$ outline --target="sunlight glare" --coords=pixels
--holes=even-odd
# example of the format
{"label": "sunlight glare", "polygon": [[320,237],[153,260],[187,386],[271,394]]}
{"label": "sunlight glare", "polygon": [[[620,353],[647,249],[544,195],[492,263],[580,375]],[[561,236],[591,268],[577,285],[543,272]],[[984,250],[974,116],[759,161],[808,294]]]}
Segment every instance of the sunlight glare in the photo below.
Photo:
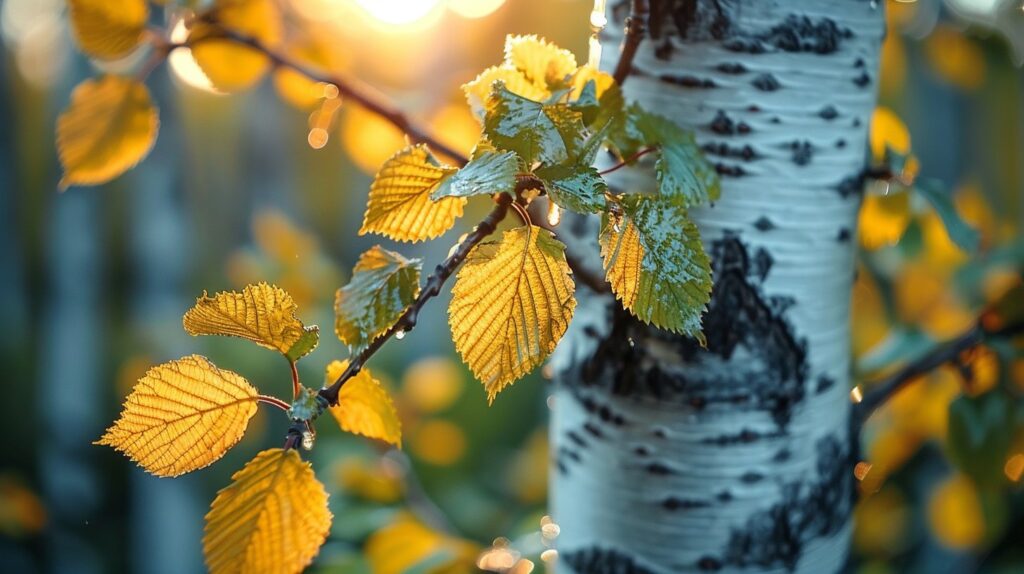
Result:
{"label": "sunlight glare", "polygon": [[[224,93],[214,87],[212,83],[202,70],[194,58],[189,48],[181,47],[172,51],[168,57],[169,66],[175,77],[191,87],[216,95],[224,95]],[[184,42],[188,37],[189,32],[184,20],[179,20],[172,30],[170,38],[175,43]]]}
{"label": "sunlight glare", "polygon": [[440,0],[356,0],[356,2],[363,11],[371,17],[384,24],[399,26],[413,24],[429,16],[438,6]]}
{"label": "sunlight glare", "polygon": [[506,0],[448,0],[448,7],[463,18],[472,19],[480,18],[488,15],[494,12],[504,4]]}

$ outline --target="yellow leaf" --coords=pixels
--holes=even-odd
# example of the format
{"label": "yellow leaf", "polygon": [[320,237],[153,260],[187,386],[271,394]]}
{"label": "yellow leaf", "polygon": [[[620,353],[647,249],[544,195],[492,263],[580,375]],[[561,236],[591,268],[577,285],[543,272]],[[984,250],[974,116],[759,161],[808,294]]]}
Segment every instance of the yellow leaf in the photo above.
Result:
{"label": "yellow leaf", "polygon": [[207,515],[203,542],[206,565],[212,574],[259,572],[263,574],[292,574],[300,572],[311,563],[329,532],[332,516],[328,508],[328,496],[323,486],[316,478],[308,462],[303,462],[295,450],[269,449],[261,452],[232,477],[233,483],[219,492]]}
{"label": "yellow leaf", "polygon": [[[260,80],[270,66],[270,61],[265,55],[254,49],[229,39],[217,38],[218,26],[202,23],[198,23],[188,39],[194,44],[192,51],[194,58],[215,87],[224,91],[239,91],[250,87]],[[218,24],[231,31],[254,37],[268,47],[273,48],[279,43],[282,35],[281,19],[273,0],[216,0],[212,9]]]}
{"label": "yellow leaf", "polygon": [[380,169],[370,189],[367,208],[359,234],[377,233],[395,240],[416,242],[437,237],[452,227],[456,218],[462,215],[466,198],[448,197],[433,202],[429,196],[444,180],[456,172],[456,168],[441,163],[432,155],[427,147],[421,144],[403,149],[390,158]]}
{"label": "yellow leaf", "polygon": [[506,39],[505,48],[505,62],[511,65],[522,72],[527,79],[539,87],[556,88],[565,83],[567,77],[576,72],[577,64],[575,57],[570,51],[562,49],[534,35],[522,36],[508,35]]}
{"label": "yellow leaf", "polygon": [[173,477],[207,466],[220,458],[241,439],[251,418],[257,410],[257,392],[244,378],[234,372],[220,369],[204,357],[193,355],[151,368],[126,399],[121,418],[94,444],[108,445],[124,453],[149,472],[158,476]]}
{"label": "yellow leaf", "polygon": [[933,534],[946,548],[963,549],[975,547],[983,541],[986,533],[986,525],[979,495],[973,483],[964,476],[955,475],[938,485],[931,493],[927,508],[929,522]]}
{"label": "yellow leaf", "polygon": [[90,56],[101,59],[115,59],[125,56],[136,48],[143,34],[148,18],[148,7],[145,0],[68,0],[72,29],[82,50]]}
{"label": "yellow leaf", "polygon": [[465,432],[458,425],[445,420],[436,419],[422,422],[414,428],[411,439],[411,450],[420,461],[439,466],[446,466],[456,463],[465,453],[467,444]]}
{"label": "yellow leaf", "polygon": [[368,540],[364,550],[373,574],[401,574],[417,570],[417,566],[429,566],[428,572],[444,572],[451,574],[476,571],[474,564],[479,548],[469,541],[444,535],[425,526],[407,514],[400,514],[395,522],[375,532]]}
{"label": "yellow leaf", "polygon": [[663,329],[696,337],[703,345],[704,337],[701,331],[701,317],[710,298],[712,280],[708,257],[704,252],[697,227],[686,217],[685,212],[666,201],[635,197],[622,200],[622,215],[608,217],[600,237],[601,253],[608,281],[614,294],[631,313],[643,321]]}
{"label": "yellow leaf", "polygon": [[869,139],[873,158],[877,161],[883,161],[887,147],[900,154],[909,154],[911,147],[911,137],[907,128],[900,118],[891,110],[891,109],[879,106],[875,109],[871,121]]}
{"label": "yellow leaf", "polygon": [[865,193],[859,214],[858,227],[860,243],[869,250],[873,250],[897,243],[903,235],[911,220],[910,201],[910,192],[905,189],[892,189],[885,193],[873,187]]}
{"label": "yellow leaf", "polygon": [[526,78],[522,72],[509,65],[489,67],[482,72],[472,81],[463,85],[462,88],[473,111],[479,116],[483,116],[485,109],[485,105],[492,92],[494,81],[502,81],[507,89],[516,94],[535,101],[544,101],[552,94],[545,87],[536,85]]}
{"label": "yellow leaf", "polygon": [[[401,426],[396,410],[388,393],[367,369],[363,368],[358,374],[348,380],[342,385],[338,398],[338,404],[330,408],[330,412],[338,422],[342,430],[387,442],[401,448]],[[326,367],[325,387],[331,384],[347,369],[348,361],[334,360]]]}
{"label": "yellow leaf", "polygon": [[282,289],[265,283],[246,286],[242,292],[221,292],[210,298],[205,292],[184,316],[183,323],[185,330],[192,335],[213,335],[234,336],[250,340],[266,348],[279,351],[291,361],[295,361],[314,349],[318,342],[319,331],[317,326],[305,327],[295,316],[296,306],[290,295]]}
{"label": "yellow leaf", "polygon": [[564,253],[564,246],[548,231],[535,226],[524,226],[504,232],[500,242],[483,242],[471,251],[457,277],[449,310],[449,320],[456,348],[473,373],[484,384],[490,402],[505,387],[543,362],[564,334],[575,308],[574,287]]}
{"label": "yellow leaf", "polygon": [[[344,65],[346,58],[336,39],[320,32],[318,28],[305,28],[303,33],[290,41],[283,51],[294,60],[315,69],[329,71],[336,70]],[[279,94],[283,99],[299,109],[307,110],[312,108],[328,94],[333,95],[338,92],[324,84],[310,79],[306,76],[290,68],[280,67],[273,72],[273,83]]]}
{"label": "yellow leaf", "polygon": [[108,75],[100,78],[87,80],[78,85],[72,93],[70,105],[57,120],[57,150],[64,172],[60,185],[62,189],[72,185],[96,185],[110,181],[135,165],[146,156],[156,139],[159,123],[158,113],[145,86],[131,79]]}
{"label": "yellow leaf", "polygon": [[573,77],[573,90],[570,95],[571,98],[578,98],[589,81],[593,80],[595,84],[595,95],[600,98],[607,90],[615,85],[613,76],[588,64],[579,67]]}

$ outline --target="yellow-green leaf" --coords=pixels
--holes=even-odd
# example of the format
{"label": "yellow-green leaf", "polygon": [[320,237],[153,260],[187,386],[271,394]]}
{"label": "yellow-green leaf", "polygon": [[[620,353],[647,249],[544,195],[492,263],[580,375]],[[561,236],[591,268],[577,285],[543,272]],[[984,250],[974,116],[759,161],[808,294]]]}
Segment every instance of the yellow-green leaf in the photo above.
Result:
{"label": "yellow-green leaf", "polygon": [[211,8],[218,25],[202,23],[196,25],[189,37],[194,58],[215,87],[228,92],[246,89],[258,82],[270,67],[270,59],[261,52],[230,39],[217,38],[219,25],[229,30],[253,37],[268,47],[273,48],[280,42],[282,35],[281,17],[273,0],[216,0]]}
{"label": "yellow-green leaf", "polygon": [[[396,410],[390,397],[379,381],[375,379],[367,369],[363,368],[360,372],[345,382],[340,389],[337,405],[330,407],[330,411],[344,431],[384,441],[401,447],[401,427]],[[326,367],[325,386],[333,384],[348,366],[348,361],[334,360]]]}
{"label": "yellow-green leaf", "polygon": [[120,58],[128,54],[136,48],[143,34],[148,18],[148,6],[145,0],[69,0],[68,4],[72,29],[81,48],[89,56],[107,60]]}
{"label": "yellow-green leaf", "polygon": [[207,514],[203,543],[206,565],[211,574],[238,574],[256,572],[263,574],[294,574],[300,572],[312,562],[329,533],[332,517],[328,505],[328,496],[322,484],[317,480],[309,463],[302,461],[296,450],[275,449],[264,450],[232,476],[233,483],[220,491]]}
{"label": "yellow-green leaf", "polygon": [[542,101],[551,96],[550,92],[544,87],[539,87],[527,79],[523,73],[509,65],[490,67],[482,72],[472,81],[462,86],[468,101],[475,114],[479,117],[483,117],[486,103],[493,89],[493,84],[497,81],[501,81],[507,89],[514,93],[534,101]]}
{"label": "yellow-green leaf", "polygon": [[156,139],[159,123],[158,113],[145,86],[141,83],[128,78],[108,75],[100,78],[87,80],[78,85],[72,93],[70,105],[57,119],[57,150],[64,172],[59,186],[66,188],[72,185],[97,185],[111,180],[133,167],[147,155]]}
{"label": "yellow-green leaf", "polygon": [[549,89],[556,89],[565,85],[567,77],[575,73],[577,66],[576,58],[570,51],[562,49],[534,35],[520,36],[510,35],[506,37],[505,50],[505,62],[523,73],[527,79],[539,87],[543,86]]}
{"label": "yellow-green leaf", "polygon": [[120,417],[95,444],[108,445],[124,453],[146,470],[158,476],[172,477],[207,466],[220,458],[241,439],[251,418],[257,410],[257,392],[244,378],[234,372],[220,369],[204,357],[194,355],[153,367],[138,382],[126,400]]}
{"label": "yellow-green leaf", "polygon": [[365,547],[365,555],[373,574],[406,574],[412,572],[431,572],[452,574],[476,572],[475,562],[480,549],[477,545],[469,541],[440,533],[424,525],[408,514],[401,512],[393,523],[373,533],[368,540]]}
{"label": "yellow-green leaf", "polygon": [[379,171],[370,189],[367,208],[359,234],[377,233],[395,240],[416,242],[437,237],[452,227],[456,218],[462,215],[466,199],[459,197],[446,197],[434,202],[429,198],[442,182],[456,172],[456,168],[443,164],[436,159],[426,146],[421,144],[403,149],[390,158]]}
{"label": "yellow-green leaf", "polygon": [[608,281],[623,306],[641,320],[667,330],[701,338],[701,316],[709,300],[712,285],[709,261],[703,249],[697,228],[688,218],[683,210],[669,200],[634,196],[623,197],[623,216],[607,216],[600,238],[601,250]]}
{"label": "yellow-green leaf", "polygon": [[213,335],[234,336],[250,340],[266,348],[279,351],[292,362],[311,352],[318,344],[319,331],[317,326],[306,327],[295,315],[297,307],[290,295],[281,288],[263,283],[246,286],[242,292],[221,292],[212,297],[204,293],[184,316],[183,323],[185,330],[192,335]]}
{"label": "yellow-green leaf", "polygon": [[471,251],[457,277],[449,310],[449,320],[456,348],[473,373],[484,385],[490,401],[505,387],[534,369],[550,354],[566,330],[575,308],[574,287],[564,253],[565,246],[554,238],[551,232],[535,226],[524,226],[504,232],[500,241],[482,243]]}
{"label": "yellow-green leaf", "polygon": [[353,347],[361,347],[371,342],[390,328],[419,294],[419,278],[421,263],[419,259],[408,259],[397,253],[375,246],[361,255],[354,269],[351,282],[337,291],[335,301],[335,330],[340,340]]}

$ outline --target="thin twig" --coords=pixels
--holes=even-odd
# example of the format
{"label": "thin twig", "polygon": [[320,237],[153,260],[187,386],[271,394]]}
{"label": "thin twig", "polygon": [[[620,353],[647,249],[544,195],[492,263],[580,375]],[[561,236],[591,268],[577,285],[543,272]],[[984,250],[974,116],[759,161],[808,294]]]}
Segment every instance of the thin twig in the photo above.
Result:
{"label": "thin twig", "polygon": [[287,412],[291,406],[286,402],[276,397],[261,394],[257,396],[257,401],[261,403],[267,404],[275,407],[283,411]]}
{"label": "thin twig", "polygon": [[621,86],[626,81],[632,68],[632,64],[640,44],[646,34],[649,9],[649,0],[632,0],[630,15],[626,18],[623,46],[613,76],[617,84]]}
{"label": "thin twig", "polygon": [[299,396],[301,388],[301,385],[297,368],[296,361],[289,360],[291,375],[293,395],[293,400],[297,399]]}
{"label": "thin twig", "polygon": [[955,338],[939,345],[918,359],[906,365],[897,372],[871,385],[871,390],[865,394],[863,400],[854,407],[854,416],[855,428],[860,428],[865,420],[900,390],[923,375],[949,362],[957,360],[961,353],[982,343],[986,334],[978,324]]}
{"label": "thin twig", "polygon": [[634,162],[645,155],[654,151],[656,151],[657,147],[647,147],[639,150],[630,156],[624,159],[619,163],[598,173],[603,176],[616,171]]}
{"label": "thin twig", "polygon": [[322,388],[318,393],[331,405],[337,404],[340,388],[348,379],[356,375],[383,344],[399,332],[405,333],[412,330],[416,325],[419,312],[429,300],[438,295],[443,285],[465,259],[473,248],[485,238],[495,231],[499,222],[505,217],[512,202],[512,195],[500,194],[496,199],[496,206],[456,248],[450,256],[437,266],[434,272],[427,280],[418,297],[393,326],[351,358],[345,371],[329,386]]}
{"label": "thin twig", "polygon": [[[257,38],[219,25],[218,35],[235,42],[249,47],[262,53],[276,66],[289,68],[313,81],[334,85],[341,96],[348,98],[370,111],[382,117],[409,136],[412,141],[426,144],[463,165],[470,161],[467,156],[441,141],[415,124],[399,109],[390,104],[383,96],[367,85],[335,75],[323,73],[306,66],[270,48]],[[216,24],[215,18],[206,19]]]}

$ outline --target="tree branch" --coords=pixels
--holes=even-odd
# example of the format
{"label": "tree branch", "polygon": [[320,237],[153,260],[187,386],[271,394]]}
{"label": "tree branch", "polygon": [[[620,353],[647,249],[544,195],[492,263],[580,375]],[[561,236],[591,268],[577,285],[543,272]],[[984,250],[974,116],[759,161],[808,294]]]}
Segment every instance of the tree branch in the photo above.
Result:
{"label": "tree branch", "polygon": [[649,0],[632,0],[631,11],[625,22],[625,35],[619,59],[613,74],[616,83],[621,86],[626,81],[632,68],[632,64],[639,46],[646,34],[649,9]]}
{"label": "tree branch", "polygon": [[465,259],[473,248],[496,229],[497,225],[506,215],[513,198],[507,194],[500,194],[497,198],[495,207],[456,248],[450,256],[437,266],[434,272],[427,280],[425,286],[413,303],[391,328],[350,359],[348,366],[333,384],[320,390],[318,394],[331,405],[337,404],[338,394],[342,385],[361,370],[369,358],[373,356],[385,342],[400,332],[405,333],[412,330],[416,325],[419,312],[428,301],[439,294],[442,286]]}
{"label": "tree branch", "polygon": [[906,365],[897,372],[871,385],[871,390],[865,394],[863,400],[854,407],[854,428],[859,429],[870,416],[900,390],[923,375],[949,362],[955,361],[961,353],[974,347],[983,342],[986,333],[978,324],[955,338],[939,345],[918,359]]}
{"label": "tree branch", "polygon": [[642,148],[630,156],[624,159],[619,163],[599,172],[599,174],[603,176],[616,171],[632,163],[647,154],[657,150],[657,147],[650,147]]}
{"label": "tree branch", "polygon": [[213,15],[206,15],[203,20],[219,27],[218,36],[249,47],[263,54],[276,66],[289,68],[313,81],[331,84],[337,88],[340,95],[356,102],[361,106],[383,118],[408,135],[411,140],[417,143],[424,143],[464,165],[470,160],[467,156],[439,140],[414,123],[399,109],[390,103],[370,86],[338,76],[320,72],[286,56],[267,46],[257,38],[226,27],[220,24]]}

